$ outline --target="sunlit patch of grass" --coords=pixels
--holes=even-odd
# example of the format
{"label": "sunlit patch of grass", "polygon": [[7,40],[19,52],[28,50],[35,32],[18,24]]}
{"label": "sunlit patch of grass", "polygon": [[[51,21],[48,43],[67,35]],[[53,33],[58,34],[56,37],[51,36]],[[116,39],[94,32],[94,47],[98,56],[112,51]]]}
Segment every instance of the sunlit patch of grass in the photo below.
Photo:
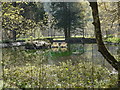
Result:
{"label": "sunlit patch of grass", "polygon": [[110,38],[108,38],[104,41],[116,43],[120,43],[120,38],[114,37]]}
{"label": "sunlit patch of grass", "polygon": [[55,38],[52,40],[65,40],[65,38]]}

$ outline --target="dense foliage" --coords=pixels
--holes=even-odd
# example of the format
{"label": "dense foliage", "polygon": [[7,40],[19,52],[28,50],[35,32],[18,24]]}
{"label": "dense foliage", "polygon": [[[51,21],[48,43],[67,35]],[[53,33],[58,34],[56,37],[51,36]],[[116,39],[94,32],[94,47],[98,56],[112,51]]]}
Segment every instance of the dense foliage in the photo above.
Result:
{"label": "dense foliage", "polygon": [[84,16],[85,12],[83,7],[84,6],[80,3],[73,2],[75,3],[68,2],[70,3],[66,2],[60,2],[54,3],[55,2],[51,3],[51,5],[52,11],[51,9],[52,14],[54,17],[57,23],[55,25],[58,29],[63,30],[66,38],[70,37],[70,32],[75,32],[78,28],[80,33],[82,31],[79,29],[83,29],[84,25],[84,18],[85,14]]}
{"label": "dense foliage", "polygon": [[[32,32],[38,31],[40,34],[40,29],[42,30],[44,28],[45,24],[42,22],[45,22],[45,18],[47,17],[43,17],[45,13],[43,7],[41,3],[27,2],[3,2],[2,5],[2,17],[3,23],[2,21],[3,35],[3,39],[8,40],[8,39],[11,40],[9,39],[17,40],[15,39],[21,36],[24,36],[25,38],[25,35],[30,36],[30,35],[32,36],[35,34]],[[39,32],[38,30],[39,27]]]}
{"label": "dense foliage", "polygon": [[30,66],[24,66],[18,67],[18,66],[10,68],[8,68],[4,69],[4,80],[5,86],[3,87],[12,88],[48,88],[85,88],[91,87],[98,88],[107,88],[114,87],[116,86],[116,82],[117,80],[116,75],[111,75],[109,71],[105,68],[103,68],[100,66],[94,65],[94,69],[92,69],[92,66],[90,62],[82,63],[77,63],[76,65],[72,65],[71,61],[69,61],[65,63],[60,63],[60,65],[59,66],[55,65],[46,65],[34,66],[28,65]]}
{"label": "dense foliage", "polygon": [[[36,23],[33,21],[29,19],[24,18],[21,14],[22,11],[24,11],[24,9],[17,6],[15,7],[11,4],[13,3],[3,3],[2,5],[3,13],[2,17],[3,23],[2,24],[3,32],[8,35],[6,35],[8,39],[14,38],[13,39],[15,40],[17,35],[22,35],[23,33],[23,35],[31,31],[32,28],[36,27]],[[10,33],[11,32],[13,33],[12,37]]]}

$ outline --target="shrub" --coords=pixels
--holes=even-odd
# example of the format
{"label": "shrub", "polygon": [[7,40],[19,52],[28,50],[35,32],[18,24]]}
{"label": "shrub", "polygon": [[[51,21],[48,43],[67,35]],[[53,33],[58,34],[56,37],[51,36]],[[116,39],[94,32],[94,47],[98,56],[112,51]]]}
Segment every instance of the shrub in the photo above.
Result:
{"label": "shrub", "polygon": [[46,88],[88,88],[94,87],[95,88],[100,88],[98,87],[104,88],[115,87],[117,82],[117,74],[113,74],[106,68],[99,65],[94,64],[91,62],[87,62],[80,60],[71,61],[69,60],[65,62],[62,62],[57,65],[49,65],[45,63],[50,57],[51,56],[45,54],[49,50],[44,51],[28,50],[21,50],[17,49],[13,48],[15,49],[3,49],[3,64],[2,64],[4,67],[4,88]]}
{"label": "shrub", "polygon": [[[111,73],[107,68],[99,66],[100,65],[91,65],[93,64],[90,62],[80,62],[76,64],[74,64],[70,61],[66,61],[68,62],[62,62],[58,65],[48,65],[42,64],[38,66],[32,66],[29,64],[25,66],[20,67],[18,66],[4,69],[4,78],[5,88],[92,88],[90,87],[99,88],[104,88],[115,87],[117,80],[117,75],[111,74]],[[93,66],[95,67],[93,68],[92,66]]]}

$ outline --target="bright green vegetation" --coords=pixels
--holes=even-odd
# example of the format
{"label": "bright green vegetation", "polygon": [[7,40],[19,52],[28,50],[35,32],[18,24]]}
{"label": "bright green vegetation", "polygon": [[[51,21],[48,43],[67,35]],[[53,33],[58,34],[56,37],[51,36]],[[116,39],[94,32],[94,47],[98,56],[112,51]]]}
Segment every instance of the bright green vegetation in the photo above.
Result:
{"label": "bright green vegetation", "polygon": [[110,37],[112,38],[107,38],[105,41],[116,43],[120,43],[120,38],[114,37]]}
{"label": "bright green vegetation", "polygon": [[47,64],[45,62],[50,60],[48,58],[51,56],[46,56],[46,51],[27,50],[11,49],[4,49],[3,52],[3,56],[4,74],[4,80],[5,88],[85,88],[93,87],[96,88],[104,88],[117,87],[117,74],[111,74],[111,72],[106,68],[102,66],[95,64],[91,63],[93,62],[78,60],[73,60],[75,61],[68,60],[64,62],[60,62],[59,64],[51,64],[53,65]]}
{"label": "bright green vegetation", "polygon": [[[69,47],[70,48],[70,50],[68,50],[68,47],[67,48],[52,48],[52,50],[49,50],[45,52],[45,56],[50,56],[52,59],[55,59],[60,57],[69,56],[72,55],[73,53],[76,53],[79,54],[79,55],[83,53],[86,51],[84,49],[82,46],[79,46],[79,45],[74,45],[74,44]],[[77,49],[79,49],[77,50]],[[71,47],[71,48],[70,47]],[[79,48],[78,48],[79,47]]]}
{"label": "bright green vegetation", "polygon": [[46,55],[49,54],[54,60],[54,58],[58,58],[64,56],[70,56],[72,53],[72,51],[59,51],[53,52],[55,51],[50,51],[46,53]]}

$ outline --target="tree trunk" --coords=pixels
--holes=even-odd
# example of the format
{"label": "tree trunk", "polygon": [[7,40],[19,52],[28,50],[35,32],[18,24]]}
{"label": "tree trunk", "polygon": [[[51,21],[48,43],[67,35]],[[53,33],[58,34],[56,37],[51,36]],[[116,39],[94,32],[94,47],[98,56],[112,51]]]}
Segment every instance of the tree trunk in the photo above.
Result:
{"label": "tree trunk", "polygon": [[63,7],[64,15],[63,19],[64,23],[64,29],[65,39],[68,40],[69,40],[70,36],[71,36],[70,33],[71,27],[71,23],[70,10],[70,3],[65,2],[64,4],[63,2]]}
{"label": "tree trunk", "polygon": [[13,30],[13,41],[16,41],[16,32],[17,31]]}
{"label": "tree trunk", "polygon": [[[120,29],[120,1],[118,1],[118,26],[119,24],[118,29],[118,33],[117,37],[119,37],[120,39],[120,33],[119,35]],[[119,68],[118,73],[118,87],[120,87],[120,60],[118,64],[118,70]],[[117,56],[120,58],[120,55],[119,55],[120,51],[118,53],[119,56]],[[120,50],[120,48],[119,46],[118,50]]]}
{"label": "tree trunk", "polygon": [[64,30],[65,39],[67,39],[68,35],[67,34],[67,27],[65,25]]}
{"label": "tree trunk", "polygon": [[98,47],[98,50],[109,63],[118,71],[118,62],[110,53],[105,46],[102,39],[101,28],[99,17],[98,10],[97,0],[96,2],[90,2],[90,5],[92,9],[93,20],[94,20],[93,24],[95,28],[95,35]]}
{"label": "tree trunk", "polygon": [[106,29],[106,38],[108,38],[108,31]]}
{"label": "tree trunk", "polygon": [[70,35],[71,27],[71,13],[70,9],[71,3],[69,1],[68,6],[68,17],[66,18],[68,18],[67,22],[68,20],[68,39],[72,36]]}
{"label": "tree trunk", "polygon": [[[16,29],[12,31],[13,35],[13,41],[16,41]],[[14,2],[12,3],[15,8],[16,6],[16,2]]]}
{"label": "tree trunk", "polygon": [[118,3],[118,26],[119,24],[118,29],[118,36],[116,36],[120,38],[120,33],[119,35],[120,31],[120,0]]}
{"label": "tree trunk", "polygon": [[67,41],[68,34],[67,21],[67,7],[65,3],[67,2],[64,2],[62,3],[63,7],[62,5],[64,14],[63,18],[64,28],[65,41],[66,39]]}

